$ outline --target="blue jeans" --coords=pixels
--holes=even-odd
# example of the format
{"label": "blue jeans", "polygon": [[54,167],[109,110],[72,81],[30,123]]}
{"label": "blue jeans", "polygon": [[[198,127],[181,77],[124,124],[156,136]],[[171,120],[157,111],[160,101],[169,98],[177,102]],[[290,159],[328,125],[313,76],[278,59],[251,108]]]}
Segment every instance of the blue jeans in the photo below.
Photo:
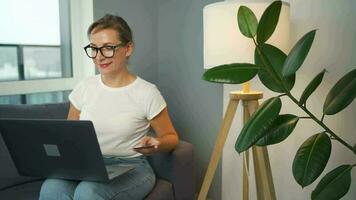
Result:
{"label": "blue jeans", "polygon": [[107,182],[76,181],[59,179],[46,179],[42,185],[40,193],[40,200],[110,200],[141,200],[153,189],[155,182],[155,175],[150,165],[144,156],[133,158],[103,157],[106,165],[122,163],[135,165],[135,168],[126,173]]}

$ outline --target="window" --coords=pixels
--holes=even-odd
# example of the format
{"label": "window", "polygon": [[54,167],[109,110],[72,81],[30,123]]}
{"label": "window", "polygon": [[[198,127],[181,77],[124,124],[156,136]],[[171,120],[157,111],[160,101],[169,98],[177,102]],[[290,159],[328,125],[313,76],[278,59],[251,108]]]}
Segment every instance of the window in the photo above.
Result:
{"label": "window", "polygon": [[19,95],[14,95],[10,96],[0,96],[0,104],[21,104],[21,96]]}
{"label": "window", "polygon": [[3,81],[19,80],[19,74],[18,67],[19,63],[18,62],[18,57],[17,48],[14,46],[6,45],[8,46],[2,46],[1,44],[0,49],[0,80]]}
{"label": "window", "polygon": [[[64,74],[61,65],[61,54],[59,46],[28,46],[22,48],[23,50],[24,76],[26,80],[32,79],[51,78],[70,77],[72,73]],[[71,71],[69,66],[67,66],[67,71]]]}
{"label": "window", "polygon": [[71,77],[72,75],[71,65],[62,66],[61,57],[61,46],[57,45],[22,45],[0,44],[0,81],[4,81],[25,80],[57,78],[67,77]]}
{"label": "window", "polygon": [[[68,0],[30,0],[26,1],[18,0],[6,0],[2,2],[2,6],[5,7],[3,15],[8,17],[1,17],[0,22],[3,26],[3,30],[10,30],[0,32],[0,50],[2,54],[0,62],[0,81],[23,80],[71,77],[72,75],[70,45],[62,45],[62,43],[70,43],[70,22],[68,14],[69,7]],[[42,9],[44,7],[47,9]]]}
{"label": "window", "polygon": [[67,95],[79,81],[88,76],[95,74],[95,68],[82,49],[88,42],[86,35],[86,29],[93,20],[93,4],[92,0],[29,0],[25,1],[21,0],[2,0],[2,11],[0,14],[0,23],[3,31],[0,32],[0,104],[8,103],[12,104],[21,103],[41,103],[61,101],[67,101]]}

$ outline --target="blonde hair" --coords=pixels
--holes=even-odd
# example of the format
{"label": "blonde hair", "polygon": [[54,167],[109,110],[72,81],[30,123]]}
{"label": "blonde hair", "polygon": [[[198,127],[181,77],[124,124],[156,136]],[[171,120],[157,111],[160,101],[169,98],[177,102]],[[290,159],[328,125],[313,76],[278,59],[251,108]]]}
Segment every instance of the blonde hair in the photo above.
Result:
{"label": "blonde hair", "polygon": [[130,42],[133,42],[132,32],[129,26],[125,20],[122,17],[110,14],[106,14],[105,16],[94,22],[90,25],[87,31],[88,38],[89,38],[91,33],[94,32],[105,29],[112,29],[117,31],[119,40],[124,44],[126,44]]}

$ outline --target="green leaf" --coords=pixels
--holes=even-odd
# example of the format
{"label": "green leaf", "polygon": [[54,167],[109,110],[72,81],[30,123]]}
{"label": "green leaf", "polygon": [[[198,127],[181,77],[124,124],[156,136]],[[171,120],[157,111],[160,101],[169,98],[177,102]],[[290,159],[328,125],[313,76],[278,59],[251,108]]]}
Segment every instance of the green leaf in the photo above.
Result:
{"label": "green leaf", "polygon": [[247,37],[252,38],[256,35],[257,25],[258,27],[258,22],[256,17],[252,10],[245,6],[240,6],[238,11],[237,18],[238,24],[240,31],[243,35]]}
{"label": "green leaf", "polygon": [[338,81],[330,91],[328,94],[324,103],[323,109],[323,113],[327,115],[331,115],[335,114],[339,112],[349,105],[354,99],[356,96],[356,68],[348,73]]}
{"label": "green leaf", "polygon": [[312,192],[311,197],[312,200],[337,200],[344,196],[348,191],[350,187],[351,183],[351,172],[352,166],[350,165],[341,165],[328,173],[324,176],[316,187],[314,191]]}
{"label": "green leaf", "polygon": [[329,159],[331,151],[331,141],[327,134],[323,133],[319,133],[312,136],[305,141],[298,150],[294,159],[293,164],[293,173],[294,177],[298,184],[304,187],[310,184],[317,179],[324,169]]}
{"label": "green leaf", "polygon": [[257,74],[259,67],[253,64],[245,63],[233,63],[231,64],[221,65],[210,69],[206,71],[203,75],[203,79],[207,81],[219,83],[235,84],[239,84],[247,81],[251,79]]}
{"label": "green leaf", "polygon": [[282,73],[284,77],[287,77],[295,73],[300,67],[303,63],[310,49],[313,42],[315,36],[316,30],[312,30],[306,34],[297,42],[288,55],[283,67],[283,71]]}
{"label": "green leaf", "polygon": [[258,140],[256,144],[256,145],[260,146],[264,146],[278,143],[286,139],[293,131],[299,119],[297,116],[289,114],[284,114],[286,115],[280,115],[274,120],[272,124],[266,131],[266,132],[263,137]]}
{"label": "green leaf", "polygon": [[[269,44],[264,44],[260,46],[261,52],[265,55],[265,59],[270,65],[276,73],[278,77],[282,80],[284,84],[289,91],[293,88],[295,81],[295,74],[289,77],[285,78],[282,75],[283,64],[285,61],[286,57],[287,57],[285,53],[276,47],[273,46]],[[273,79],[273,75],[268,73],[268,71],[266,70],[260,70],[258,73],[259,78],[264,85],[269,89],[275,92],[282,93],[284,92],[279,83]],[[259,54],[258,53],[257,49],[256,47],[255,54],[255,61],[256,65],[260,66],[264,66],[263,68],[264,69],[268,67],[263,65],[263,63]]]}
{"label": "green leaf", "polygon": [[280,111],[282,105],[281,101],[279,97],[274,97],[265,101],[259,108],[251,117],[248,121],[244,126],[236,141],[235,146],[236,151],[240,153],[246,150],[253,145],[262,137],[263,137],[265,132],[273,122],[278,115]]}
{"label": "green leaf", "polygon": [[324,70],[318,74],[308,85],[303,92],[299,101],[300,106],[301,105],[305,104],[310,95],[313,93],[320,84],[322,81],[324,75],[326,71],[327,70]]}
{"label": "green leaf", "polygon": [[273,33],[278,23],[280,13],[282,4],[281,1],[276,1],[274,2],[268,6],[262,15],[259,23],[257,29],[257,40],[258,44],[262,44],[268,40]]}

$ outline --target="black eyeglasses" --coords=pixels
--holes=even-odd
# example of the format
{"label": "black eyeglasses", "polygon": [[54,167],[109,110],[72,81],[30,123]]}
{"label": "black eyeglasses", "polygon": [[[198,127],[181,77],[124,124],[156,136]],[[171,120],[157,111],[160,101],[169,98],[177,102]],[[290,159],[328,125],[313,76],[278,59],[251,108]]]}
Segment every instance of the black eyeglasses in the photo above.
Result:
{"label": "black eyeglasses", "polygon": [[126,44],[121,43],[117,45],[107,45],[100,47],[95,47],[90,45],[90,44],[84,47],[84,49],[86,53],[89,58],[96,58],[97,54],[98,55],[99,50],[101,54],[101,55],[105,57],[106,58],[112,58],[114,56],[116,48],[125,46]]}

